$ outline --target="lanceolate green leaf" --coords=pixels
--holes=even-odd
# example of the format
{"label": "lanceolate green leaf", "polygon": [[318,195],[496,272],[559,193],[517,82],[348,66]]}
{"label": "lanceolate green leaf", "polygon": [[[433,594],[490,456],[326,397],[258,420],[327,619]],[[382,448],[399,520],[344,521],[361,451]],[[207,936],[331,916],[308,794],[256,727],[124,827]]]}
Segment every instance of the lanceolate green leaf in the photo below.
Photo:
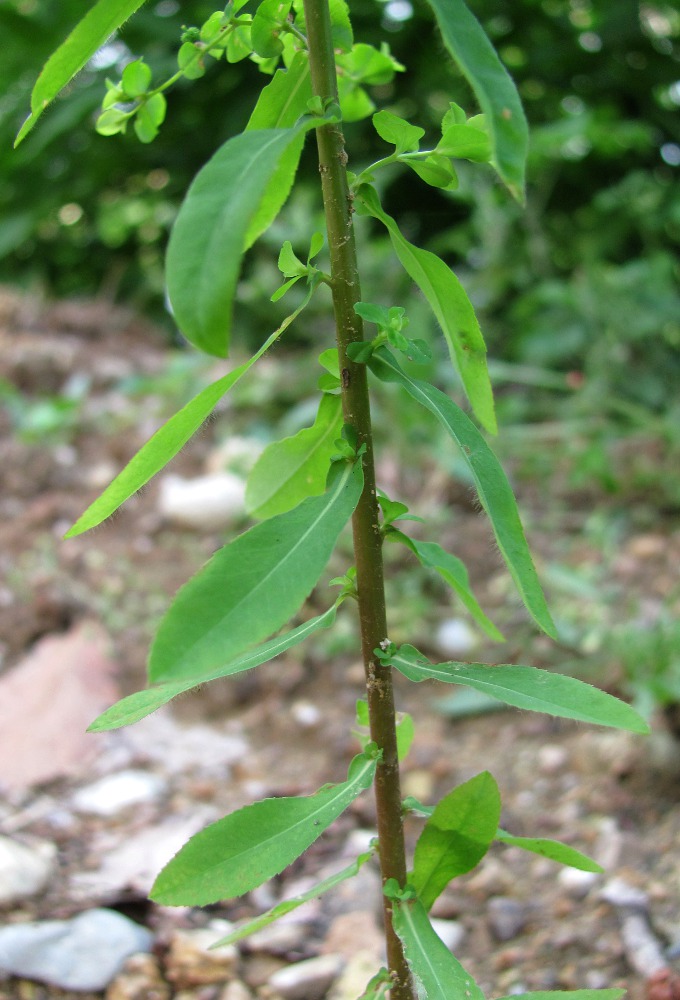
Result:
{"label": "lanceolate green leaf", "polygon": [[116,729],[138,722],[174,698],[195,687],[210,681],[237,674],[254,668],[279,656],[289,649],[302,642],[315,631],[330,627],[336,619],[337,602],[328,611],[281,635],[236,657],[210,673],[184,681],[170,682],[152,687],[125,697],[105,711],[88,727],[88,731],[97,732]]}
{"label": "lanceolate green leaf", "polygon": [[603,872],[602,867],[586,855],[570,846],[555,840],[544,838],[535,838],[514,836],[501,829],[496,832],[495,839],[510,846],[515,846],[532,853],[537,854],[561,864],[589,872]]}
{"label": "lanceolate green leaf", "polygon": [[469,686],[511,706],[565,718],[642,733],[650,732],[647,722],[627,704],[601,690],[575,678],[528,666],[507,664],[495,665],[453,662],[432,664],[411,645],[403,645],[390,657],[389,662],[405,676],[416,682],[431,679],[449,683]]}
{"label": "lanceolate green leaf", "polygon": [[[270,83],[262,90],[246,127],[246,131],[292,127],[307,110],[307,103],[312,96],[312,91],[308,58],[306,52],[298,52],[287,69],[277,69]],[[259,206],[247,229],[243,248],[248,249],[271,224],[287,199],[293,184],[304,142],[303,133],[284,152],[274,173],[261,197]]]}
{"label": "lanceolate green leaf", "polygon": [[248,479],[246,491],[246,507],[251,514],[260,519],[265,519],[292,509],[307,497],[318,495],[324,491],[331,457],[336,451],[334,443],[339,436],[342,425],[342,409],[340,396],[323,394],[315,422],[312,427],[303,429],[293,436],[273,443],[266,448],[256,463]]}
{"label": "lanceolate green leaf", "polygon": [[308,890],[297,896],[283,901],[264,913],[237,927],[228,935],[214,943],[211,948],[220,947],[237,942],[253,934],[309,901],[317,899],[343,882],[357,874],[361,867],[373,856],[373,852],[369,851],[359,856],[353,863],[313,886]]}
{"label": "lanceolate green leaf", "polygon": [[353,759],[346,782],[321,789],[311,796],[267,799],[241,809],[212,824],[192,838],[159,874],[150,893],[151,899],[163,905],[181,905],[202,906],[242,895],[279,873],[303,853],[373,780],[377,761],[362,753]]}
{"label": "lanceolate green leaf", "polygon": [[302,311],[309,301],[314,290],[310,288],[304,300],[295,312],[288,316],[279,327],[265,342],[252,358],[203,390],[163,425],[130,461],[100,496],[87,509],[64,536],[68,538],[78,535],[101,523],[164,467],[181,449],[205,421],[219,401],[269,348]]}
{"label": "lanceolate green leaf", "polygon": [[453,364],[458,371],[474,414],[488,432],[497,433],[492,390],[487,368],[485,343],[472,305],[456,276],[444,262],[435,255],[408,242],[401,233],[394,219],[383,211],[376,192],[366,184],[359,189],[358,198],[367,212],[386,226],[396,254],[403,267],[425,296],[445,336]]}
{"label": "lanceolate green leaf", "polygon": [[513,82],[500,60],[480,24],[462,0],[427,0],[434,12],[447,49],[470,84],[487,119],[493,154],[493,162],[500,176],[515,198],[523,201],[525,168],[528,146],[528,128],[520,100]]}
{"label": "lanceolate green leaf", "polygon": [[300,607],[318,580],[330,556],[340,532],[354,511],[363,487],[361,463],[343,464],[332,467],[328,491],[322,496],[308,499],[293,510],[256,525],[216,553],[201,571],[181,589],[161,623],[152,646],[149,663],[149,679],[154,682],[199,678],[217,669],[234,657],[279,629]]}
{"label": "lanceolate green leaf", "polygon": [[406,959],[415,979],[423,991],[426,1000],[450,1000],[461,997],[465,1000],[484,1000],[484,995],[471,976],[451,953],[432,928],[426,911],[421,902],[416,900],[394,900],[392,916],[393,927],[402,943]]}
{"label": "lanceolate green leaf", "polygon": [[402,542],[414,553],[423,566],[434,569],[452,587],[474,619],[493,641],[503,641],[504,637],[482,610],[470,588],[468,572],[464,563],[456,557],[448,553],[436,543],[417,541],[395,529],[389,533],[388,538],[393,537]]}
{"label": "lanceolate green leaf", "polygon": [[229,139],[212,157],[195,178],[181,207],[170,236],[166,265],[168,294],[179,329],[197,348],[218,356],[227,356],[230,342],[233,304],[241,263],[251,225],[267,196],[269,183],[286,152],[314,123],[306,120],[291,128],[248,131]]}
{"label": "lanceolate green leaf", "polygon": [[424,381],[414,379],[402,371],[392,355],[382,347],[368,361],[372,371],[384,381],[398,383],[437,418],[448,431],[461,449],[461,453],[472,473],[480,501],[491,522],[500,551],[527,608],[537,624],[552,638],[557,636],[533,563],[522,527],[514,495],[499,462],[473,423],[454,402],[442,392]]}
{"label": "lanceolate green leaf", "polygon": [[426,822],[415,848],[414,867],[409,880],[427,911],[452,879],[473,869],[484,856],[496,836],[501,809],[500,794],[496,782],[488,772],[483,772],[453,790],[439,802]]}
{"label": "lanceolate green leaf", "polygon": [[31,130],[45,109],[115,31],[138,9],[143,5],[144,0],[98,0],[89,10],[58,49],[51,56],[43,68],[36,82],[31,95],[31,113],[20,129],[15,142],[16,147]]}

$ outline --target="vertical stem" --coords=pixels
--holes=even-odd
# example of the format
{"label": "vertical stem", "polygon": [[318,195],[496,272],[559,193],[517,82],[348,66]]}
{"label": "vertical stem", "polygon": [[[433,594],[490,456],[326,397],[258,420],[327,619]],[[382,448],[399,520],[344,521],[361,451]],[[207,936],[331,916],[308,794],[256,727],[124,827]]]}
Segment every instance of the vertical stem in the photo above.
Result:
{"label": "vertical stem", "polygon": [[[394,878],[402,888],[407,879],[391,667],[383,666],[372,652],[387,635],[382,550],[376,491],[371,422],[366,365],[353,363],[346,355],[348,344],[363,341],[363,324],[352,308],[361,296],[352,218],[353,211],[346,173],[346,156],[342,126],[338,124],[319,127],[316,132],[331,264],[332,290],[341,375],[344,420],[355,430],[366,451],[363,457],[364,489],[352,520],[362,648],[366,677],[371,737],[382,750],[375,788],[382,883]],[[324,100],[337,100],[337,81],[328,0],[304,0],[313,92]],[[390,900],[383,899],[388,963],[392,979],[391,1000],[413,1000],[411,979],[401,944],[392,927]]]}

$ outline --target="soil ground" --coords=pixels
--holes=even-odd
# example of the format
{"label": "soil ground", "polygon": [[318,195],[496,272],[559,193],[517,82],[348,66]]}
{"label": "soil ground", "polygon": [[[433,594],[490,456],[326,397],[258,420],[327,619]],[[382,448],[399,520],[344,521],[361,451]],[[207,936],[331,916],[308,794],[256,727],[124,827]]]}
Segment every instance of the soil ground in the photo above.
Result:
{"label": "soil ground", "polygon": [[[398,682],[399,703],[416,721],[416,741],[404,769],[404,791],[428,802],[482,770],[489,769],[502,789],[503,827],[514,833],[559,838],[598,858],[607,874],[579,882],[540,857],[496,845],[476,871],[457,880],[439,903],[439,915],[461,922],[465,932],[458,956],[489,996],[528,990],[626,986],[634,1000],[643,996],[655,963],[645,964],[644,940],[632,940],[624,925],[629,911],[611,903],[605,887],[616,878],[648,895],[641,910],[650,940],[661,952],[680,941],[679,754],[660,716],[649,739],[507,710],[452,718],[436,710],[441,688]],[[101,302],[44,304],[6,291],[0,297],[0,369],[6,405],[0,412],[0,633],[3,673],[8,677],[39,640],[95,620],[107,630],[121,694],[143,687],[146,652],[153,628],[171,596],[222,542],[224,534],[175,528],[159,513],[157,484],[152,483],[109,523],[92,534],[62,542],[65,530],[174,407],[170,355],[161,335],[136,317]],[[207,721],[219,733],[237,733],[251,749],[246,758],[231,767],[227,784],[212,776],[170,775],[171,813],[181,798],[226,811],[258,794],[301,793],[343,777],[356,745],[351,734],[355,699],[361,695],[361,672],[347,639],[351,614],[340,629],[337,656],[329,639],[314,641],[297,656],[183,699],[173,712],[184,725]],[[657,518],[652,530],[627,520],[610,549],[596,546],[588,529],[599,500],[591,495],[559,496],[558,511],[539,488],[520,484],[520,500],[538,560],[601,582],[623,616],[676,600],[680,529],[671,515]],[[89,905],[117,906],[134,913],[161,933],[170,916],[147,906],[133,892],[88,900],[70,895],[74,871],[97,867],[97,844],[112,850],[130,834],[130,819],[58,821],[55,802],[67,809],[74,791],[90,779],[87,773],[12,792],[1,801],[0,832],[57,841],[61,859],[58,874],[46,893],[5,912],[6,921],[69,915]],[[475,650],[472,658],[554,665],[562,655],[530,630],[516,602],[504,611],[509,588],[482,517],[470,504],[467,488],[450,488],[436,468],[430,468],[421,495],[440,510],[441,543],[456,541],[456,554],[466,560],[481,603],[512,637],[501,649]],[[415,625],[422,651],[437,654],[430,603],[441,617],[453,614],[436,588],[431,595],[398,591],[399,628]],[[328,860],[353,827],[372,829],[371,801],[361,801],[277,886],[280,890]],[[188,476],[204,473],[226,432],[224,410],[173,463],[172,472]],[[401,476],[387,455],[380,472],[388,492],[418,503],[419,482]],[[11,980],[0,987],[3,997],[64,998],[61,991]],[[490,902],[501,898],[518,919],[514,932],[504,940]],[[210,916],[232,917],[248,910],[240,906],[211,907]],[[197,387],[225,367],[196,368]],[[316,592],[307,611],[323,611],[326,596]],[[408,838],[417,836],[418,821],[408,820]],[[208,918],[198,913],[185,918],[194,926]],[[136,394],[140,376],[150,391]],[[40,718],[25,722],[39,731]],[[181,391],[194,376],[189,368]]]}

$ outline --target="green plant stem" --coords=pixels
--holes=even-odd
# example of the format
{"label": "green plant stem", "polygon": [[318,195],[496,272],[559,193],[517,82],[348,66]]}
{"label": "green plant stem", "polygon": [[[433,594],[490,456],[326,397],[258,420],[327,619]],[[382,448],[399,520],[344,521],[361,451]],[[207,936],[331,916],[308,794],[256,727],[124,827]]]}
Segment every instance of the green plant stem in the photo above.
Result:
{"label": "green plant stem", "polygon": [[[344,421],[355,429],[360,445],[366,445],[363,460],[365,486],[353,518],[353,529],[362,649],[366,675],[371,737],[382,750],[382,758],[377,770],[375,788],[382,883],[394,878],[402,888],[407,880],[393,688],[391,668],[382,665],[372,652],[387,636],[381,535],[376,494],[371,422],[366,366],[353,363],[347,356],[348,344],[363,341],[363,325],[353,308],[361,296],[352,218],[353,210],[348,186],[343,128],[338,123],[317,128],[319,162],[331,262],[332,291],[341,374]],[[323,100],[337,101],[337,83],[328,0],[304,0],[313,92]],[[390,900],[383,898],[388,962],[392,979],[391,1000],[414,1000],[411,979],[400,941],[392,927]]]}

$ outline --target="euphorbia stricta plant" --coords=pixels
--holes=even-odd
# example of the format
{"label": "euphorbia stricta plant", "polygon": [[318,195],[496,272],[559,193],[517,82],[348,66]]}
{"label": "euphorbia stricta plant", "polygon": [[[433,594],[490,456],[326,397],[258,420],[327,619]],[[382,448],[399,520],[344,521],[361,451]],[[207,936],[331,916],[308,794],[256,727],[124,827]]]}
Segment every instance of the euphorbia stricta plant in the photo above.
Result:
{"label": "euphorbia stricta plant", "polygon": [[[285,334],[314,296],[331,295],[337,337],[335,345],[321,344],[318,412],[312,426],[267,447],[251,471],[246,502],[256,523],[216,552],[202,570],[180,589],[158,628],[148,660],[149,688],[118,702],[91,725],[95,732],[132,724],[188,689],[264,664],[333,623],[347,601],[358,603],[358,634],[366,675],[366,698],[358,703],[358,720],[369,728],[344,780],[305,796],[264,799],[230,814],[194,836],[158,875],[150,897],[165,905],[203,906],[245,894],[286,868],[360,795],[374,786],[378,830],[374,848],[307,893],[236,929],[226,940],[235,941],[353,875],[375,853],[382,875],[387,968],[377,970],[362,998],[479,1000],[482,991],[434,932],[427,912],[451,880],[477,865],[495,839],[579,868],[598,871],[596,863],[566,845],[541,838],[516,837],[499,828],[500,796],[496,782],[486,770],[454,789],[434,806],[401,799],[399,766],[412,736],[412,725],[395,725],[393,670],[416,683],[427,679],[474,688],[511,706],[643,733],[647,725],[629,706],[573,678],[522,665],[428,661],[415,647],[391,642],[385,604],[382,551],[385,538],[407,546],[420,562],[445,578],[474,620],[493,639],[502,638],[473,595],[464,564],[433,541],[416,541],[402,530],[409,508],[377,490],[368,392],[392,382],[446,428],[466,464],[508,570],[535,625],[551,637],[556,632],[526,542],[512,490],[483,432],[494,435],[496,422],[483,338],[473,307],[455,274],[443,260],[410,242],[381,204],[379,178],[387,165],[415,172],[414,181],[447,191],[457,188],[456,160],[490,165],[513,198],[523,201],[527,127],[516,89],[480,25],[462,0],[428,0],[447,52],[470,85],[473,114],[451,102],[435,135],[372,102],[371,89],[404,70],[388,50],[355,40],[346,0],[233,0],[200,25],[178,28],[178,69],[169,79],[156,80],[142,57],[127,63],[119,80],[109,81],[96,131],[110,137],[132,126],[141,142],[152,142],[166,117],[166,93],[177,80],[230,71],[228,63],[254,59],[267,79],[243,132],[228,139],[197,174],[179,211],[167,249],[167,291],[178,328],[196,348],[221,358],[228,354],[242,257],[276,218],[291,191],[304,142],[316,139],[326,234],[309,232],[309,251],[300,258],[285,241],[277,261],[285,281],[271,296],[277,301],[298,281],[307,289],[300,303],[249,360],[206,388],[161,427],[69,531],[71,537],[99,524],[163,468],[199,428],[219,401]],[[363,302],[354,235],[355,217],[369,216],[385,227],[397,258],[433,311],[468,401],[470,416],[440,389],[411,374],[411,364],[431,357],[427,341],[409,336],[404,310],[389,302]],[[144,0],[98,0],[46,64],[33,90],[30,114],[17,139],[24,140],[49,103]],[[323,614],[290,626],[324,571],[341,533],[351,520],[355,563],[334,581],[340,593]],[[343,123],[371,116],[380,153],[372,165],[357,164],[345,146]],[[408,810],[424,819],[410,864],[404,846],[403,815]],[[619,997],[621,990],[579,991],[609,1000]]]}

